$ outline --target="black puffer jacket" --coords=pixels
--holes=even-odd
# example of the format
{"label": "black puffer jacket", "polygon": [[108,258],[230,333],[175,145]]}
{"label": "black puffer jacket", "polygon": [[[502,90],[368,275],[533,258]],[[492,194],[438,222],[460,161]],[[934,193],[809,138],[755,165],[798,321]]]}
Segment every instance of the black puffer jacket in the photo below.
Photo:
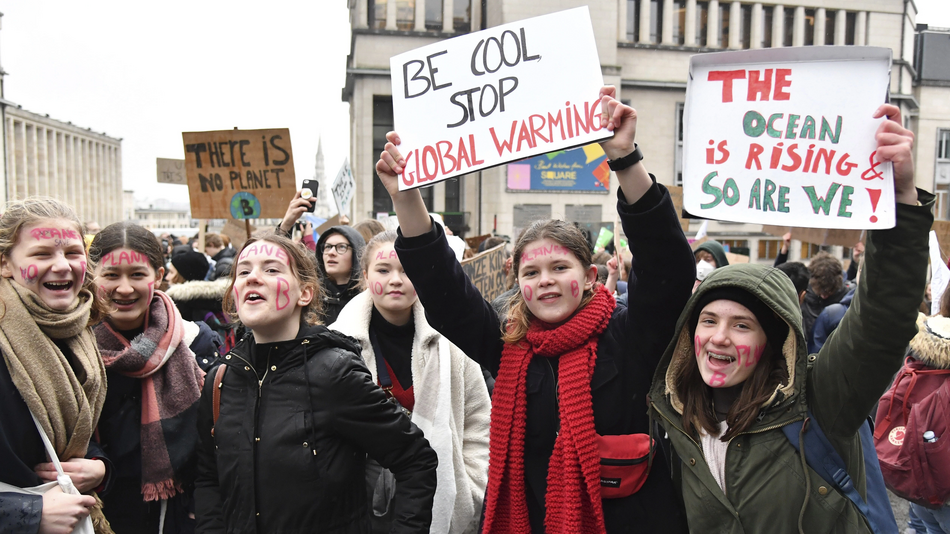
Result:
{"label": "black puffer jacket", "polygon": [[[316,257],[321,278],[321,286],[324,290],[323,299],[323,313],[321,317],[321,322],[326,325],[334,323],[343,307],[354,297],[362,291],[359,286],[360,276],[360,258],[366,243],[361,234],[351,227],[343,225],[332,227],[319,236],[316,246]],[[348,283],[343,286],[336,285],[327,275],[321,248],[328,238],[335,234],[339,234],[346,238],[352,247],[351,258],[351,273]]]}
{"label": "black puffer jacket", "polygon": [[366,453],[393,471],[397,481],[394,533],[429,533],[438,459],[421,433],[374,383],[359,354],[359,345],[352,339],[318,326],[303,326],[295,340],[257,345],[249,334],[223,360],[227,368],[220,393],[220,414],[212,438],[214,371],[208,374],[198,412],[199,450],[195,499],[199,533],[366,533],[369,528],[364,475]]}
{"label": "black puffer jacket", "polygon": [[211,259],[215,261],[214,271],[210,280],[216,280],[222,278],[227,278],[230,273],[237,252],[235,249],[226,247],[220,251]]}

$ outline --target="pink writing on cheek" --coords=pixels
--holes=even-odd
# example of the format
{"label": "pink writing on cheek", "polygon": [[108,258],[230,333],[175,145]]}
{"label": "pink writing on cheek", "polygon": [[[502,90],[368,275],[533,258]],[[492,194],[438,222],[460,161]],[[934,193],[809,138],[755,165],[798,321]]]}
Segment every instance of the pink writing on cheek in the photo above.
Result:
{"label": "pink writing on cheek", "polygon": [[[290,303],[289,288],[290,288],[289,284],[283,277],[277,277],[277,288],[276,309],[279,311],[287,307]],[[282,295],[285,298],[283,305],[281,303],[281,299]]]}
{"label": "pink writing on cheek", "polygon": [[83,261],[80,262],[81,271],[79,284],[81,287],[84,283],[86,274],[87,266],[87,262]]}
{"label": "pink writing on cheek", "polygon": [[240,296],[237,287],[234,287],[233,290],[234,292],[235,311],[239,311],[240,305]]}
{"label": "pink writing on cheek", "polygon": [[710,379],[709,384],[710,386],[717,387],[725,385],[726,376],[723,372],[716,371]]}
{"label": "pink writing on cheek", "polygon": [[21,277],[25,283],[29,284],[33,284],[37,282],[38,274],[38,269],[36,265],[30,265],[25,269],[20,267]]}
{"label": "pink writing on cheek", "polygon": [[745,355],[746,367],[750,366],[751,347],[746,345],[736,345],[737,353],[737,366],[742,366],[743,358],[743,352]]}
{"label": "pink writing on cheek", "polygon": [[697,358],[700,356],[702,344],[699,335],[694,336],[694,351]]}
{"label": "pink writing on cheek", "polygon": [[378,295],[382,295],[383,293],[383,288],[381,283],[379,282],[375,282],[373,288],[373,292]]}
{"label": "pink writing on cheek", "polygon": [[579,285],[577,281],[576,280],[571,282],[571,291],[572,295],[574,298],[578,297],[579,293],[580,293],[579,289]]}
{"label": "pink writing on cheek", "polygon": [[523,288],[523,297],[524,297],[526,301],[531,301],[533,296],[533,294],[532,290],[530,286],[525,285]]}
{"label": "pink writing on cheek", "polygon": [[154,296],[154,288],[155,282],[153,281],[148,283],[148,298],[149,304]]}
{"label": "pink writing on cheek", "polygon": [[109,296],[106,290],[102,287],[98,287],[97,290],[99,297],[103,300],[109,300]]}

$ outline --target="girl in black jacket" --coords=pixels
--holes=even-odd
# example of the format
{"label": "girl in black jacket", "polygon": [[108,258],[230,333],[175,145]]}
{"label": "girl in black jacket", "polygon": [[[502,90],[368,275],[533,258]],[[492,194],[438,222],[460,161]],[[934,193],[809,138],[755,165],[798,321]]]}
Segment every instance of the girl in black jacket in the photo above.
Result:
{"label": "girl in black jacket", "polygon": [[94,330],[107,370],[109,388],[98,429],[100,441],[115,466],[114,484],[103,497],[107,517],[117,532],[124,534],[186,534],[194,531],[193,485],[195,473],[196,425],[197,406],[205,371],[216,360],[219,341],[216,334],[204,323],[183,320],[171,299],[156,287],[164,276],[162,249],[156,237],[147,229],[129,222],[111,224],[95,236],[88,253],[95,268],[97,291],[110,308],[109,315]]}
{"label": "girl in black jacket", "polygon": [[[503,329],[496,313],[469,282],[448,246],[442,228],[432,223],[418,191],[398,191],[397,177],[405,163],[397,148],[399,137],[392,132],[375,168],[394,201],[401,233],[395,249],[423,304],[430,324],[496,376],[491,420],[489,474],[483,533],[553,533],[685,532],[685,523],[664,454],[657,452],[647,475],[650,424],[646,412],[646,397],[656,365],[672,333],[677,316],[689,296],[695,274],[692,253],[681,230],[668,192],[647,174],[635,145],[636,113],[615,99],[613,87],[601,91],[603,113],[601,126],[614,131],[614,138],[601,143],[619,178],[618,210],[636,262],[629,308],[616,307],[612,296],[598,283],[587,241],[572,224],[561,221],[539,221],[524,231],[515,245],[513,264],[521,291],[513,296],[507,322]],[[618,475],[602,468],[598,449],[618,442],[635,449],[639,444],[643,478],[638,478],[634,464]]]}
{"label": "girl in black jacket", "polygon": [[438,459],[418,428],[375,385],[360,356],[356,341],[315,324],[319,305],[320,286],[312,253],[286,238],[274,235],[246,242],[234,265],[224,303],[226,310],[250,331],[224,358],[223,367],[212,371],[205,385],[198,413],[199,447],[196,504],[198,532],[259,533],[363,533],[370,529],[364,477],[366,453],[393,472],[397,489],[392,533],[429,533]]}

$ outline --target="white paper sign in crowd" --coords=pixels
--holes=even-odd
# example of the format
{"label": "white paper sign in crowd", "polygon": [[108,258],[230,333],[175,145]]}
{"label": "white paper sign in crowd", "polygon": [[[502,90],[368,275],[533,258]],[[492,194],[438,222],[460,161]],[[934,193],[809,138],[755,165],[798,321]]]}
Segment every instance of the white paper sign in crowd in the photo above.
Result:
{"label": "white paper sign in crowd", "polygon": [[704,54],[692,56],[686,97],[684,152],[684,208],[691,214],[711,219],[787,226],[840,229],[893,228],[895,207],[892,164],[877,162],[875,133],[883,119],[872,119],[873,112],[887,99],[892,50],[868,47],[807,47]]}
{"label": "white paper sign in crowd", "polygon": [[390,58],[395,129],[401,137],[400,151],[406,159],[406,167],[398,182],[401,190],[430,185],[449,178],[528,157],[587,144],[610,137],[612,133],[600,127],[599,91],[603,84],[603,78],[587,6],[499,26],[433,44]]}
{"label": "white paper sign in crowd", "polygon": [[355,192],[355,180],[349,164],[348,158],[346,158],[337,175],[331,187],[334,199],[339,213],[348,215],[350,204]]}

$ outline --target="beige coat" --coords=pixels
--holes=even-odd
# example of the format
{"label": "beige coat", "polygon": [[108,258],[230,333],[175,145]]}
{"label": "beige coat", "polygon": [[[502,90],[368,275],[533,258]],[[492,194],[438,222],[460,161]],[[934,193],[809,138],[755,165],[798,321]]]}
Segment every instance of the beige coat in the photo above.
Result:
{"label": "beige coat", "polygon": [[[433,510],[432,533],[467,534],[477,532],[488,475],[490,410],[491,402],[480,367],[428,324],[422,304],[418,300],[412,305],[415,328],[411,356],[411,366],[415,404],[411,419],[424,433],[439,457],[438,483]],[[330,328],[358,340],[362,348],[362,356],[375,381],[378,381],[375,356],[368,332],[373,306],[371,295],[365,290],[346,305]],[[440,366],[444,362],[448,364],[447,369]],[[448,384],[441,383],[447,378]]]}

